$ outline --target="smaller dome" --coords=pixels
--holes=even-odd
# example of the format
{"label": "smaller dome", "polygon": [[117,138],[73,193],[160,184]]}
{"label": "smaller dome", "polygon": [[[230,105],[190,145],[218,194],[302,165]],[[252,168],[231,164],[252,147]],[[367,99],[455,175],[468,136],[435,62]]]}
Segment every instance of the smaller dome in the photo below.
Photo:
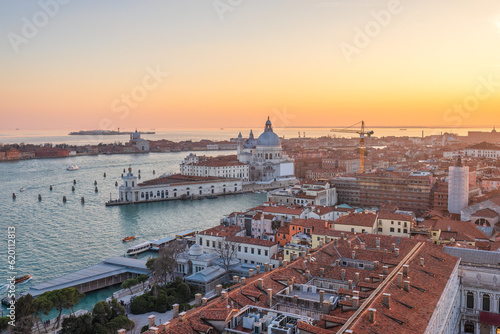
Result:
{"label": "smaller dome", "polygon": [[136,129],[132,136],[132,139],[139,139],[140,137],[140,133],[136,130],[138,129]]}
{"label": "smaller dome", "polygon": [[238,139],[242,139],[242,135],[241,132],[239,132]]}
{"label": "smaller dome", "polygon": [[493,133],[497,133],[496,128],[495,130],[495,126],[491,132]]}
{"label": "smaller dome", "polygon": [[189,254],[192,256],[198,256],[203,255],[203,253],[204,251],[202,246],[198,244],[194,244],[190,247],[189,252]]}

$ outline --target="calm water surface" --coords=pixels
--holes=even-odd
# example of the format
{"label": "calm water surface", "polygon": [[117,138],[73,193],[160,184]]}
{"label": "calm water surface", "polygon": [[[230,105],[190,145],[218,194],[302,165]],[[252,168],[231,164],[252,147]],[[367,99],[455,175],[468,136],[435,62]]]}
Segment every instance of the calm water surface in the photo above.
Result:
{"label": "calm water surface", "polygon": [[[187,229],[200,230],[219,224],[222,215],[259,205],[265,200],[265,194],[252,194],[222,197],[215,200],[159,202],[125,206],[105,207],[105,201],[118,196],[115,181],[121,182],[121,174],[130,164],[136,173],[140,168],[142,180],[153,178],[153,169],[157,176],[169,171],[177,171],[179,163],[189,152],[175,153],[157,153],[130,155],[108,155],[50,159],[27,160],[0,164],[0,230],[3,237],[0,242],[4,250],[0,259],[0,279],[7,280],[7,226],[16,226],[17,258],[17,275],[32,274],[34,278],[26,284],[16,287],[25,292],[29,287],[55,277],[96,264],[109,257],[123,255],[132,244],[165,237]],[[111,294],[115,289],[110,289],[101,293],[92,294],[91,299],[86,301],[86,308]],[[130,235],[140,236],[138,240],[130,243],[122,243],[121,238]],[[66,166],[76,164],[81,168],[76,171],[67,171]],[[208,155],[231,154],[236,152],[203,152]],[[75,192],[71,190],[74,179],[76,183]],[[95,193],[94,181],[97,181],[98,193]],[[67,196],[67,202],[63,204],[62,197]],[[85,205],[80,202],[82,195],[85,199]],[[18,199],[11,199],[14,191]],[[42,195],[42,201],[38,202],[38,194]],[[51,184],[54,191],[48,190]],[[27,189],[20,193],[20,188]]]}

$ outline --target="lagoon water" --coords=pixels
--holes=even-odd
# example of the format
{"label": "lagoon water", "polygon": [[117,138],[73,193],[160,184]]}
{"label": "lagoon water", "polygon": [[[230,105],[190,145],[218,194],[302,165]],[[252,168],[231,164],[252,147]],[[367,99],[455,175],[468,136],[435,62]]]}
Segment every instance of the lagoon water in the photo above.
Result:
{"label": "lagoon water", "polygon": [[[0,163],[0,231],[3,236],[0,242],[4,250],[0,258],[0,279],[7,281],[7,226],[16,226],[16,263],[17,275],[32,274],[34,278],[26,284],[17,286],[19,292],[26,291],[30,286],[41,283],[52,278],[96,264],[109,257],[120,256],[133,244],[174,235],[178,232],[186,230],[201,230],[219,224],[223,215],[253,207],[265,201],[265,194],[249,194],[221,197],[215,200],[174,201],[123,206],[105,207],[104,203],[111,198],[116,199],[118,191],[115,182],[121,183],[121,172],[130,165],[135,173],[140,169],[143,181],[167,172],[178,171],[179,164],[189,152],[151,154],[85,156],[55,159],[40,159]],[[84,300],[82,308],[88,308],[97,301],[105,298],[117,289],[111,289],[98,293],[94,293]],[[134,234],[140,239],[127,243],[122,243],[121,238]],[[207,155],[235,154],[231,151],[200,152]],[[76,163],[81,169],[67,172],[66,166]],[[97,181],[98,193],[95,193],[94,181]],[[67,202],[63,204],[62,197],[67,196]],[[73,179],[77,182],[72,193]],[[85,199],[85,205],[80,202],[82,195]],[[18,199],[11,199],[14,191]],[[42,201],[38,202],[38,194],[42,195]],[[54,191],[48,190],[51,184]],[[27,189],[20,193],[20,188]]]}

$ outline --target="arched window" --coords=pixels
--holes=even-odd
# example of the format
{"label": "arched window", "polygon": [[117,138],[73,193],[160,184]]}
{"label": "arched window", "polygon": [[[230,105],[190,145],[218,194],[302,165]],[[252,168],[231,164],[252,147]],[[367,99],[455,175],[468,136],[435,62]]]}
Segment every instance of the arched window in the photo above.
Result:
{"label": "arched window", "polygon": [[466,307],[469,309],[473,309],[474,307],[474,297],[473,293],[469,291],[468,293],[467,291],[467,297]]}
{"label": "arched window", "polygon": [[484,294],[483,297],[483,301],[482,310],[488,312],[490,311],[490,296],[488,294]]}
{"label": "arched window", "polygon": [[464,325],[464,332],[467,333],[474,333],[474,323],[470,321],[466,321]]}
{"label": "arched window", "polygon": [[269,159],[272,159],[272,153],[269,154]]}
{"label": "arched window", "polygon": [[265,154],[265,159],[268,159],[268,153]]}

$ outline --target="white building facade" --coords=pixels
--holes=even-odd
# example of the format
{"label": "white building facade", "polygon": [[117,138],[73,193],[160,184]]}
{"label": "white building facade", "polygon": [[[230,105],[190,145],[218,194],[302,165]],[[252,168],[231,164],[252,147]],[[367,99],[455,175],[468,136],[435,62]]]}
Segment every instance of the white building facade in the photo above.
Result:
{"label": "white building facade", "polygon": [[183,163],[180,164],[180,172],[182,175],[197,176],[210,177],[233,178],[241,179],[245,182],[248,181],[249,175],[249,167],[247,164],[237,161],[226,160],[213,158],[211,159],[202,159],[194,154],[192,153],[185,158]]}
{"label": "white building facade", "polygon": [[138,183],[138,177],[132,173],[132,168],[129,168],[129,172],[123,178],[123,184],[119,188],[119,198],[118,203],[133,203],[153,201],[185,199],[194,197],[213,196],[242,192],[243,183],[241,179],[227,179],[212,177],[198,177],[176,174],[146,181],[142,183]]}

